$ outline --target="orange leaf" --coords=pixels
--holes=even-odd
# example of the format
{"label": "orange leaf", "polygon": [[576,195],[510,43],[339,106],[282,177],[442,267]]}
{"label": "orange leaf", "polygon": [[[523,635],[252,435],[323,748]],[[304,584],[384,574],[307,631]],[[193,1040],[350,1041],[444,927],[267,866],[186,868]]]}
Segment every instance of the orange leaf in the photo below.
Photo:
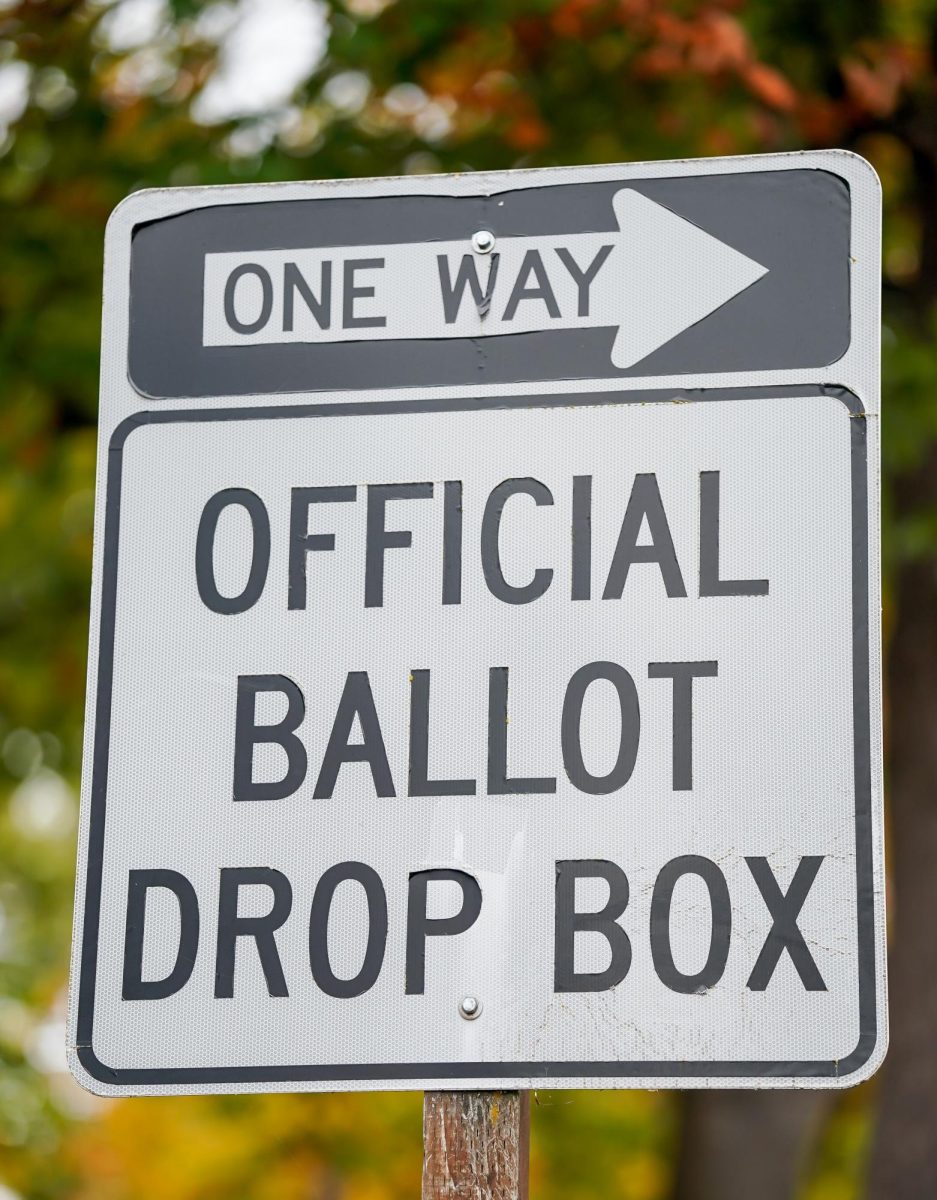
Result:
{"label": "orange leaf", "polygon": [[896,106],[903,76],[894,63],[884,62],[874,69],[855,59],[843,61],[841,70],[849,97],[863,110],[876,117],[890,116]]}
{"label": "orange leaf", "polygon": [[753,95],[764,104],[781,112],[791,112],[797,105],[797,94],[787,79],[778,71],[771,67],[761,63],[753,63],[744,70],[742,78]]}

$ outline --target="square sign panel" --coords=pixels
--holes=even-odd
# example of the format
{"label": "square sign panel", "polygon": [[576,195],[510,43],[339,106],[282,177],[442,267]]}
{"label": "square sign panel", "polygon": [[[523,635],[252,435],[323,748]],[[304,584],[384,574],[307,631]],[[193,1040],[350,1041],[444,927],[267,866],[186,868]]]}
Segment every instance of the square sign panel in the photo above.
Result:
{"label": "square sign panel", "polygon": [[840,1086],[868,1077],[885,1050],[878,547],[879,190],[863,160],[832,153],[442,177],[175,190],[134,195],[108,227],[92,638],[69,1047],[78,1080],[102,1094],[413,1088]]}

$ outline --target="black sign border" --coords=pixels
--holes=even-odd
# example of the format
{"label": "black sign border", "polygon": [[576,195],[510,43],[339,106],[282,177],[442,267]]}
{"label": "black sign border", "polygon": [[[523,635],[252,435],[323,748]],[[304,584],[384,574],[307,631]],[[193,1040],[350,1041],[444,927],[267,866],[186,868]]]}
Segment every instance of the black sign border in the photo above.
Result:
{"label": "black sign border", "polygon": [[[732,1079],[843,1078],[859,1070],[873,1056],[878,1038],[869,681],[870,647],[867,444],[866,415],[861,400],[847,388],[820,385],[747,388],[632,391],[535,396],[277,406],[139,412],[121,422],[111,437],[108,452],[94,740],[75,1048],[79,1064],[98,1082],[117,1088],[384,1081],[474,1080],[629,1079]],[[133,430],[153,424],[483,410],[510,408],[542,408],[681,401],[689,402],[784,398],[794,396],[828,396],[843,403],[850,414],[853,632],[852,645],[859,1012],[859,1038],[855,1049],[841,1060],[725,1062],[693,1061],[658,1062],[632,1061],[577,1062],[403,1063],[195,1068],[109,1068],[92,1049],[109,755],[123,447]]]}

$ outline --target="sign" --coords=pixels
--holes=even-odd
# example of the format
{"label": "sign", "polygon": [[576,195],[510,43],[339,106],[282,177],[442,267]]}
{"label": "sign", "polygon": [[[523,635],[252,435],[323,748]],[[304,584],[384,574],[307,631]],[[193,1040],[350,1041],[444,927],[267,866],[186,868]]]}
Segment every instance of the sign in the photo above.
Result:
{"label": "sign", "polygon": [[881,1060],[886,1042],[878,636],[879,188],[868,165],[844,152],[378,181],[140,192],[119,208],[108,227],[94,607],[69,1049],[75,1076],[102,1094],[413,1088],[842,1086],[868,1077]]}
{"label": "sign", "polygon": [[[203,346],[354,342],[367,339],[481,338],[560,328],[619,327],[610,355],[614,367],[631,367],[755,282],[767,270],[633,189],[622,188],[611,199],[620,232],[506,238],[500,241],[486,230],[469,246],[464,240],[364,247],[213,253],[204,257]],[[661,292],[671,297],[667,305],[652,302]],[[394,296],[407,300],[387,305]]]}

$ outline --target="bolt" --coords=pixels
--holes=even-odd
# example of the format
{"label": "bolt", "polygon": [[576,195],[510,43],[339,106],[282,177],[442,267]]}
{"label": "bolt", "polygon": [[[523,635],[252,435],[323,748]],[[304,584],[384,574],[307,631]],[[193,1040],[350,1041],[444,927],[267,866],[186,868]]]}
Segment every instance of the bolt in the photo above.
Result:
{"label": "bolt", "polygon": [[475,1020],[481,1014],[482,1008],[481,1002],[475,996],[465,996],[459,1004],[459,1012],[461,1017],[466,1020]]}
{"label": "bolt", "polygon": [[493,233],[487,230],[480,230],[475,233],[472,238],[472,245],[475,252],[481,254],[487,254],[491,252],[495,245],[495,237]]}

